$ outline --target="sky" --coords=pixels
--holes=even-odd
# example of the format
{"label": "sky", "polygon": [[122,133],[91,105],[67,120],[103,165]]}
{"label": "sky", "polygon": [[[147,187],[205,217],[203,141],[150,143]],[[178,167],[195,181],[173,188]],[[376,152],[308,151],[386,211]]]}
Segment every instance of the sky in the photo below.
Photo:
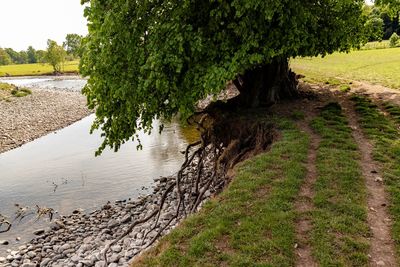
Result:
{"label": "sky", "polygon": [[86,20],[83,16],[83,12],[84,8],[80,5],[80,0],[0,0],[0,47],[7,48],[12,48],[17,51],[26,50],[28,46],[32,45],[36,49],[45,49],[47,44],[47,40],[51,39],[56,41],[60,44],[65,40],[65,36],[69,33],[75,33],[86,36],[87,32]]}

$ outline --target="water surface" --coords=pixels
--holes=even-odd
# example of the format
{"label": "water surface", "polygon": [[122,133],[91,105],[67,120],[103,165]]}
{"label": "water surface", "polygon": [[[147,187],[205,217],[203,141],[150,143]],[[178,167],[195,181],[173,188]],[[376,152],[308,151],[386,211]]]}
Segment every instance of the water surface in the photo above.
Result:
{"label": "water surface", "polygon": [[[183,128],[176,122],[167,125],[161,135],[156,130],[150,135],[140,133],[143,150],[136,150],[137,142],[129,142],[122,146],[118,153],[106,149],[101,156],[95,158],[94,154],[102,141],[98,132],[90,135],[89,130],[94,118],[94,114],[84,119],[56,132],[47,135],[13,150],[0,154],[0,214],[6,215],[12,220],[15,216],[15,204],[32,207],[36,205],[50,207],[62,214],[68,214],[77,208],[82,208],[88,211],[99,207],[109,201],[130,198],[135,198],[150,191],[154,178],[174,174],[182,164],[183,156],[181,152],[185,149],[189,139],[193,139],[193,131]],[[15,237],[22,237],[21,243],[30,240],[34,229],[41,228],[46,225],[43,220],[35,221],[35,216],[29,216],[20,223],[16,220],[11,231],[0,234],[0,239],[6,239],[13,243],[9,246],[0,246],[0,256],[6,249],[16,247]],[[159,122],[154,122],[154,129],[158,129]]]}

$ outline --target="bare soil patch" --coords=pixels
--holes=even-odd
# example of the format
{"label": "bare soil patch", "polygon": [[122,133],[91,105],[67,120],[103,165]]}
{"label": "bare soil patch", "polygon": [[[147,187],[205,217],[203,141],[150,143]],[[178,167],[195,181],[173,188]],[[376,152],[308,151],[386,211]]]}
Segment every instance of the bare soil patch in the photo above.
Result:
{"label": "bare soil patch", "polygon": [[354,81],[351,87],[352,87],[351,91],[353,92],[365,94],[370,96],[370,97],[384,101],[387,101],[395,104],[400,105],[400,90],[393,89],[380,85],[378,85],[370,84],[366,82]]}
{"label": "bare soil patch", "polygon": [[314,190],[313,188],[317,179],[318,175],[316,167],[317,151],[321,138],[310,129],[309,122],[315,115],[310,112],[304,121],[299,122],[298,125],[300,129],[308,134],[310,138],[310,145],[308,155],[306,169],[307,167],[307,176],[301,187],[298,199],[295,204],[296,210],[298,211],[299,215],[296,225],[296,232],[298,241],[296,251],[296,266],[303,267],[307,267],[318,266],[312,255],[312,251],[309,242],[309,233],[312,228],[311,222],[307,215],[307,213],[311,212],[314,208],[313,204]]}
{"label": "bare soil patch", "polygon": [[341,94],[339,97],[340,102],[348,119],[349,124],[353,131],[353,136],[358,146],[361,153],[360,163],[368,192],[367,204],[368,208],[367,220],[371,230],[372,235],[370,239],[370,266],[397,266],[395,254],[394,242],[391,236],[391,221],[387,209],[388,198],[383,186],[382,179],[379,174],[379,166],[373,159],[371,153],[373,149],[372,145],[365,137],[360,128],[354,108],[353,104],[348,100],[347,96]]}

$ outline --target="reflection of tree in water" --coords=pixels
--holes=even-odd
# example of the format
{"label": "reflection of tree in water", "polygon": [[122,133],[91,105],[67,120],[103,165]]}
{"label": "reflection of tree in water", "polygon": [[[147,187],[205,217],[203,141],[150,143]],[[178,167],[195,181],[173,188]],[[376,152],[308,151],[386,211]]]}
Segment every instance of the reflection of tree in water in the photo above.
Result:
{"label": "reflection of tree in water", "polygon": [[[195,127],[182,124],[178,119],[174,119],[171,123],[163,122],[165,125],[163,132],[160,134],[157,132],[154,133],[154,145],[150,147],[151,157],[156,160],[161,164],[172,159],[181,158],[183,159],[183,155],[179,152],[185,149],[188,144],[193,142],[199,140],[199,135]],[[160,123],[158,122],[154,124],[154,130],[157,131]]]}

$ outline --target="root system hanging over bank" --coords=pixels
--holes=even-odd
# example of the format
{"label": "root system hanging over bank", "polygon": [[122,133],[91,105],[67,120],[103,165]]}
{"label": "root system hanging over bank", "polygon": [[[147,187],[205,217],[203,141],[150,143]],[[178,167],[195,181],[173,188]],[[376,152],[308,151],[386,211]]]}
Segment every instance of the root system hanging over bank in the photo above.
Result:
{"label": "root system hanging over bank", "polygon": [[[276,134],[273,124],[250,116],[242,116],[231,112],[223,113],[211,117],[209,113],[195,115],[187,121],[191,124],[195,124],[200,132],[200,140],[187,146],[183,165],[171,182],[166,184],[159,199],[155,204],[156,208],[136,218],[131,217],[132,223],[122,235],[107,245],[103,251],[103,255],[107,265],[107,254],[110,248],[120,241],[140,225],[146,224],[149,226],[142,238],[141,245],[138,249],[137,254],[150,246],[163,234],[182,219],[197,211],[202,202],[209,196],[210,192],[219,192],[229,180],[227,173],[237,163],[250,156],[264,151],[272,142]],[[166,206],[165,202],[174,202],[173,208]]]}

